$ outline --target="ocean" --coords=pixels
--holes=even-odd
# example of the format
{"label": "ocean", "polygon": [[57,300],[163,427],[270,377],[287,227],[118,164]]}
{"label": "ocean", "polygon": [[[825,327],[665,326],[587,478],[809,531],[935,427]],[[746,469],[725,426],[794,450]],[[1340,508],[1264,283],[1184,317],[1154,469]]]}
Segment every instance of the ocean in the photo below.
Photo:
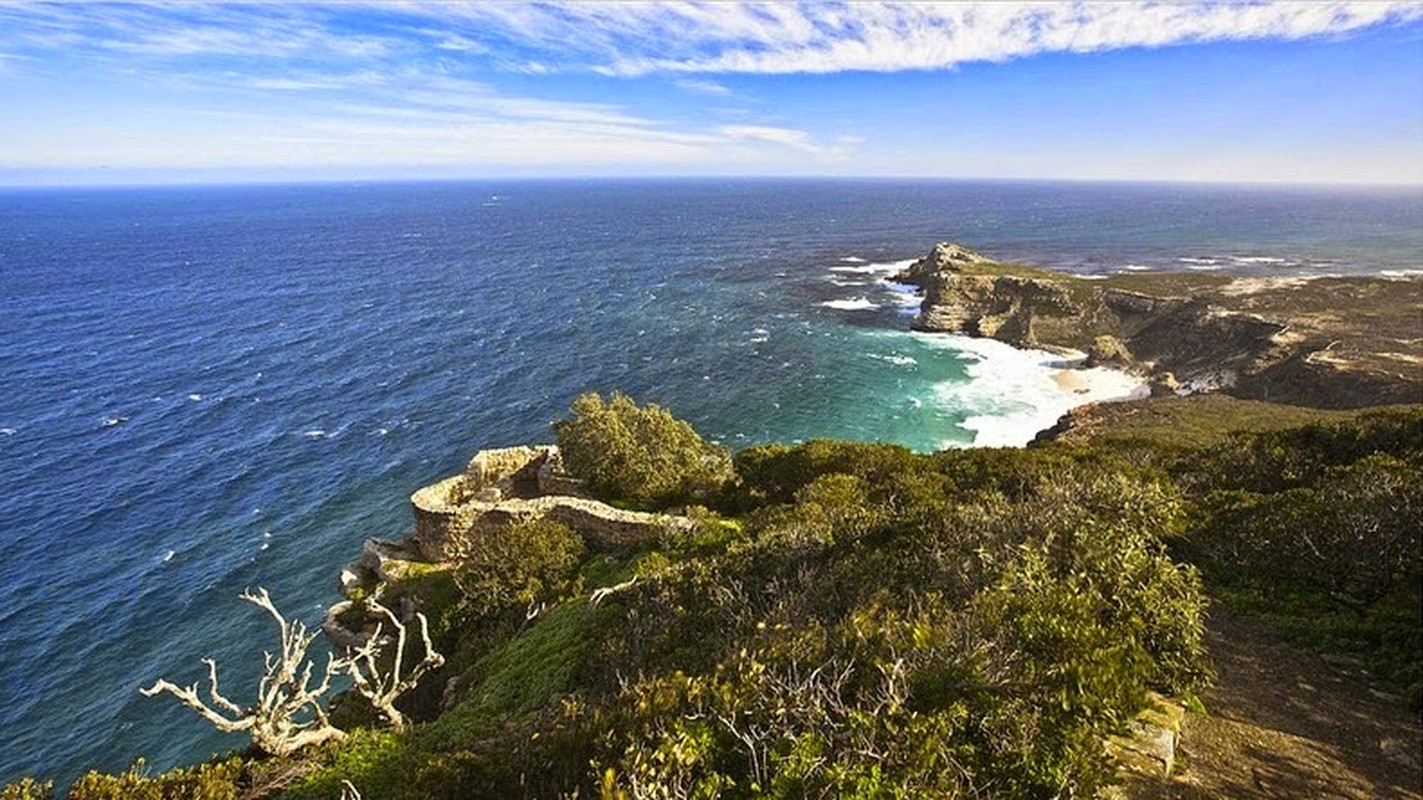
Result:
{"label": "ocean", "polygon": [[828,437],[896,442],[924,452],[948,446],[1020,444],[1075,402],[1051,381],[1051,358],[996,344],[908,332],[917,299],[881,279],[942,240],[956,240],[995,257],[1086,273],[1199,270],[1242,275],[1403,273],[1423,268],[1423,194],[1418,191],[1060,183],[794,180],[506,181],[448,183],[0,190],[0,475],[0,783],[31,773],[68,781],[90,767],[118,771],[142,754],[158,770],[243,745],[242,736],[221,736],[170,697],[142,698],[137,690],[161,676],[185,685],[204,676],[200,657],[217,658],[228,694],[242,697],[260,671],[260,649],[273,646],[271,623],[236,597],[244,587],[267,586],[280,607],[314,625],[337,595],[336,575],[368,536],[397,537],[411,525],[406,499],[415,488],[457,471],[478,448],[552,440],[550,427],[579,392],[620,390],[666,407],[727,447]]}

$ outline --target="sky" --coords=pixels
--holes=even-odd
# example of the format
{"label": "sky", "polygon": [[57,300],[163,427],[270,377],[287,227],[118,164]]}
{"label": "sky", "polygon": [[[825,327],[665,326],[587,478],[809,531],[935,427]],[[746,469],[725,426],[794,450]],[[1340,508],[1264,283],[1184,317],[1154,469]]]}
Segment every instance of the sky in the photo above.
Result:
{"label": "sky", "polygon": [[847,176],[1394,184],[1423,185],[1423,2],[1060,2],[1036,3],[434,2],[178,4],[29,3],[0,0],[0,184],[17,185],[552,176]]}

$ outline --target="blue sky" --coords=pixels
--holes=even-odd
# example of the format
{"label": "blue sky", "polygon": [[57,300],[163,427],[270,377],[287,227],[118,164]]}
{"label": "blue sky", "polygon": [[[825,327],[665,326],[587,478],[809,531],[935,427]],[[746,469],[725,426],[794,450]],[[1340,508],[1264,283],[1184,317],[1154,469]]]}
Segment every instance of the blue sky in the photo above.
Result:
{"label": "blue sky", "polygon": [[584,175],[839,175],[1423,184],[1423,3],[1317,3],[1296,0],[1280,3],[596,3],[0,4],[0,184],[22,184]]}

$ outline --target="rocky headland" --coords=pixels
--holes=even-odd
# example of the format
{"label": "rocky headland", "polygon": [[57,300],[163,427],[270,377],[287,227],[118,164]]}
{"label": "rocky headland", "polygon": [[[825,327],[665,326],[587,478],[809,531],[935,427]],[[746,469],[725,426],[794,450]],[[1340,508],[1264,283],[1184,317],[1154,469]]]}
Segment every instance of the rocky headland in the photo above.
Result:
{"label": "rocky headland", "polygon": [[990,337],[1018,347],[1073,350],[1085,353],[1087,366],[1113,366],[1149,376],[1156,394],[1226,393],[1241,398],[1320,408],[1341,409],[1423,401],[1423,279],[1359,277],[1264,278],[1172,273],[1119,275],[1095,280],[1017,264],[1001,263],[958,244],[944,242],[890,280],[917,286],[925,299],[912,325],[917,330]]}

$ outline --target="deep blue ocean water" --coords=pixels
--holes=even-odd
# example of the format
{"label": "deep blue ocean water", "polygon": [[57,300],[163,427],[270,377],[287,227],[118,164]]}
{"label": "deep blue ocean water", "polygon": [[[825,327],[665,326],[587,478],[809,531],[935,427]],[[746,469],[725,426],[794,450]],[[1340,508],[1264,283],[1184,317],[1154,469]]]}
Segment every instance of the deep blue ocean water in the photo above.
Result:
{"label": "deep blue ocean water", "polygon": [[201,678],[200,657],[217,657],[230,695],[244,696],[274,635],[257,611],[235,599],[243,587],[265,585],[282,608],[315,624],[336,595],[335,576],[367,536],[397,537],[409,524],[408,494],[458,469],[480,447],[543,441],[577,392],[618,389],[663,404],[727,446],[825,436],[895,441],[923,450],[1027,431],[1055,413],[1041,366],[997,349],[905,332],[914,301],[878,279],[947,238],[995,255],[1083,273],[1199,269],[1248,275],[1406,272],[1423,268],[1423,192],[1096,184],[703,180],[697,181],[575,181],[2,191],[0,204],[0,782],[35,773],[67,781],[89,766],[116,771],[142,753],[157,769],[242,745],[241,737],[222,737],[170,698],[143,699],[136,690],[161,675],[184,684]]}

